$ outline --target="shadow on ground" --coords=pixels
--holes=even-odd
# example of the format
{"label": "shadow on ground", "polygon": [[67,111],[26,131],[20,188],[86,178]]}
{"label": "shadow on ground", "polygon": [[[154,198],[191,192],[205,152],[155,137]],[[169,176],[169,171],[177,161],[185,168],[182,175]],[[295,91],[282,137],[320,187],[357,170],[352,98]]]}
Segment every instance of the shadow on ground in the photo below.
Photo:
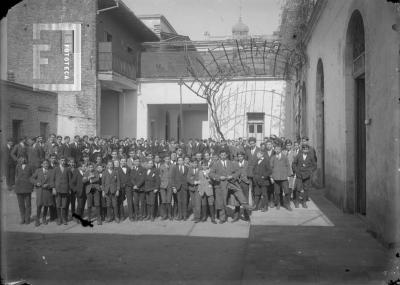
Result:
{"label": "shadow on ground", "polygon": [[6,233],[7,243],[7,280],[25,279],[33,284],[228,284],[240,284],[242,273],[247,239],[169,236],[138,236],[99,234],[49,234],[15,233]]}

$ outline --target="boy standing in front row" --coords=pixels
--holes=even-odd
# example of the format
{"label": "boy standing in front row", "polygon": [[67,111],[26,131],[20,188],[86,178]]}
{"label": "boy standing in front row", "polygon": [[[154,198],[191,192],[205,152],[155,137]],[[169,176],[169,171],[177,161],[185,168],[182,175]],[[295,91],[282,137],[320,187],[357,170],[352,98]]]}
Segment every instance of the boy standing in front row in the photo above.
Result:
{"label": "boy standing in front row", "polygon": [[[91,220],[92,215],[92,211],[93,205],[96,210],[97,222],[98,226],[102,224],[101,214],[100,210],[102,193],[100,187],[100,179],[99,174],[94,168],[94,164],[89,164],[88,169],[85,173],[82,182],[86,184],[87,207],[88,213],[88,220]],[[85,167],[83,163],[80,168],[82,169]]]}
{"label": "boy standing in front row", "polygon": [[290,169],[291,170],[289,162],[288,157],[282,153],[282,149],[281,145],[275,145],[275,154],[272,156],[271,161],[272,172],[271,181],[274,187],[274,204],[279,211],[280,205],[280,198],[282,194],[285,209],[290,211],[292,210],[290,206],[290,194],[288,179],[291,173]]}
{"label": "boy standing in front row", "polygon": [[115,220],[118,224],[120,222],[119,218],[117,198],[120,193],[120,183],[119,176],[117,172],[114,168],[113,161],[109,160],[107,163],[106,169],[103,174],[102,179],[102,188],[103,194],[106,198],[107,210],[107,217],[106,222],[112,222],[112,214],[114,213]]}

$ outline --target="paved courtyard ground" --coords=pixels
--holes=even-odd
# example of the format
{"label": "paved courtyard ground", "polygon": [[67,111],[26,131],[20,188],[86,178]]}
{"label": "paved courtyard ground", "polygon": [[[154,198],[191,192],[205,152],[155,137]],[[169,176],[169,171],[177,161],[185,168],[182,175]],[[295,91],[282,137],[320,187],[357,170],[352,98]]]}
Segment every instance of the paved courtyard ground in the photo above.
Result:
{"label": "paved courtyard ground", "polygon": [[313,191],[309,209],[296,209],[292,212],[272,209],[265,213],[253,212],[251,224],[243,221],[216,225],[210,223],[176,222],[142,222],[132,223],[127,220],[120,224],[105,224],[91,228],[85,228],[73,222],[66,226],[58,226],[54,223],[44,226],[18,225],[19,220],[15,193],[2,190],[3,221],[2,226],[2,258],[3,266],[2,277],[8,281],[25,280],[31,284],[390,284],[389,281],[400,277],[395,250],[386,250],[366,230],[365,224],[356,216],[342,213],[324,197],[322,189]]}

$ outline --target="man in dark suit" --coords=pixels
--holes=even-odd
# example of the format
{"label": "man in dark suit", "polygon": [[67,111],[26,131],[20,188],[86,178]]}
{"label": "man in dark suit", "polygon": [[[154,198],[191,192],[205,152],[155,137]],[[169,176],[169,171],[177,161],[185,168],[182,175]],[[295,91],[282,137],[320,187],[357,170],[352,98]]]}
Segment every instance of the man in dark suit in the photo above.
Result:
{"label": "man in dark suit", "polygon": [[[140,160],[138,156],[134,156],[133,159],[133,164],[130,176],[132,188],[126,192],[127,198],[128,208],[128,212],[130,221],[136,220],[136,221],[144,219],[145,213],[145,193],[143,188],[145,171],[140,165]],[[135,216],[133,213],[134,210]]]}
{"label": "man in dark suit", "polygon": [[[266,139],[265,141],[265,145],[264,156],[270,163],[272,159],[272,158],[275,154],[274,148],[274,144],[272,139]],[[273,204],[274,198],[274,186],[271,182],[271,184],[267,186],[267,193],[269,202],[270,204],[269,205],[272,209],[274,206],[274,202]]]}
{"label": "man in dark suit", "polygon": [[116,169],[115,170],[113,161],[108,161],[107,164],[106,169],[103,174],[101,179],[102,183],[102,190],[106,199],[107,209],[107,217],[106,222],[111,222],[114,215],[115,220],[118,224],[120,222],[118,212],[117,198],[120,193],[120,183],[119,176]]}
{"label": "man in dark suit", "polygon": [[131,169],[127,166],[127,161],[125,157],[122,157],[120,161],[120,167],[117,169],[120,181],[120,194],[117,199],[117,205],[119,209],[119,217],[122,222],[125,218],[124,209],[123,203],[127,193],[131,191],[131,182],[130,173]]}
{"label": "man in dark suit", "polygon": [[18,203],[20,212],[21,220],[20,224],[30,224],[31,208],[31,194],[33,190],[33,185],[30,180],[33,173],[32,167],[27,164],[25,157],[21,156],[18,160],[19,160],[16,170],[15,192],[17,196]]}
{"label": "man in dark suit", "polygon": [[[71,191],[75,193],[75,196],[77,200],[77,207],[76,212],[79,216],[83,217],[85,204],[86,202],[86,190],[85,188],[86,184],[83,179],[84,175],[86,171],[86,166],[80,162],[76,165],[78,166],[70,173],[71,176],[70,181],[70,185]],[[74,212],[74,210],[71,202],[71,212],[75,213]]]}
{"label": "man in dark suit", "polygon": [[73,154],[73,151],[70,144],[70,138],[69,136],[65,136],[64,139],[64,143],[60,146],[60,150],[59,153],[63,156],[68,159],[73,158],[75,159],[72,154]]}
{"label": "man in dark suit", "polygon": [[158,193],[160,185],[160,177],[159,172],[154,166],[154,164],[152,160],[150,160],[145,164],[146,168],[146,172],[144,178],[144,190],[146,194],[147,213],[147,217],[144,219],[154,221],[155,217],[155,213],[154,209],[156,194]]}
{"label": "man in dark suit", "polygon": [[71,152],[72,157],[74,158],[76,162],[79,162],[81,160],[82,154],[82,148],[80,143],[80,139],[79,135],[76,135],[74,138],[74,142],[73,142],[70,144]]}
{"label": "man in dark suit", "polygon": [[288,157],[281,152],[282,148],[281,145],[276,145],[275,150],[275,155],[271,158],[272,175],[271,180],[273,184],[274,190],[274,203],[278,210],[280,207],[280,198],[282,194],[282,196],[285,208],[290,211],[292,210],[290,206],[290,195],[288,178],[291,174],[291,167],[289,163]]}
{"label": "man in dark suit", "polygon": [[[27,158],[28,156],[26,144],[26,137],[25,137],[21,139],[20,139],[19,143],[13,147],[13,149],[11,153],[11,156],[15,162],[16,164],[18,160],[18,158],[23,157]],[[28,161],[27,161],[28,163],[30,162]]]}
{"label": "man in dark suit", "polygon": [[[270,162],[268,159],[264,157],[264,153],[261,150],[257,152],[257,156],[258,160],[254,167],[253,172],[254,177],[253,178],[255,186],[254,189],[255,196],[254,205],[256,209],[260,209],[264,212],[268,210],[268,202],[267,187],[271,185],[270,181],[270,177],[272,173]],[[261,204],[259,204],[261,199]]]}
{"label": "man in dark suit", "polygon": [[59,165],[53,169],[52,173],[53,175],[52,183],[53,187],[53,192],[56,192],[57,221],[57,225],[61,225],[62,222],[66,226],[68,223],[67,211],[70,189],[70,184],[69,180],[70,178],[69,169],[67,166],[65,157],[60,157]]}
{"label": "man in dark suit", "polygon": [[230,194],[234,195],[237,200],[246,210],[250,210],[248,203],[248,201],[244,195],[242,190],[238,184],[237,180],[239,175],[238,166],[236,163],[229,160],[227,160],[227,155],[226,151],[222,149],[220,152],[220,160],[216,161],[212,166],[210,171],[209,176],[214,182],[215,192],[215,207],[218,212],[219,209],[219,223],[221,224],[227,222],[226,211],[227,199]]}
{"label": "man in dark suit", "polygon": [[9,138],[5,147],[3,154],[3,158],[5,158],[6,162],[5,169],[6,179],[6,183],[9,191],[11,191],[15,183],[15,172],[17,163],[16,162],[11,155],[14,146],[13,139]]}
{"label": "man in dark suit", "polygon": [[249,142],[249,146],[250,147],[246,148],[245,157],[248,163],[247,172],[248,178],[249,176],[251,190],[252,192],[253,204],[255,199],[254,195],[254,191],[255,185],[253,178],[253,170],[258,160],[257,157],[257,152],[261,151],[260,150],[256,145],[256,138],[252,137],[250,137],[248,141]]}
{"label": "man in dark suit", "polygon": [[184,165],[184,161],[183,157],[179,157],[177,161],[179,163],[171,170],[171,183],[173,192],[177,194],[178,212],[178,216],[177,220],[187,220],[187,205],[188,185],[187,181],[188,167]]}
{"label": "man in dark suit", "polygon": [[[238,180],[239,184],[241,188],[246,199],[249,199],[249,188],[250,180],[248,176],[248,161],[245,160],[245,155],[243,152],[239,152],[238,155],[238,164],[239,168],[238,173],[239,171]],[[235,207],[235,220],[238,220],[240,215],[240,207]],[[244,220],[249,221],[250,219],[249,212],[246,210],[244,210]]]}
{"label": "man in dark suit", "polygon": [[295,207],[298,208],[299,203],[301,199],[301,201],[303,208],[307,208],[306,202],[308,198],[309,191],[311,187],[311,177],[312,173],[316,170],[317,164],[314,156],[309,153],[309,147],[306,143],[302,145],[302,151],[295,158],[292,165],[293,172],[294,172],[296,177],[295,192],[296,192],[295,199]]}

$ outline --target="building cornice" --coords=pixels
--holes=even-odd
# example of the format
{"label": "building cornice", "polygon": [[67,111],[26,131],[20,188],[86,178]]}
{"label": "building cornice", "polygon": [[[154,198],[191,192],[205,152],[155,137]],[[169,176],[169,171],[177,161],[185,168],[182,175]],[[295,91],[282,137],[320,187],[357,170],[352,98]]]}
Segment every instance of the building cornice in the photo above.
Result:
{"label": "building cornice", "polygon": [[0,86],[9,86],[20,89],[20,90],[24,90],[41,94],[53,96],[57,96],[58,94],[55,92],[48,91],[39,89],[36,89],[30,86],[29,86],[14,82],[5,80],[0,80]]}
{"label": "building cornice", "polygon": [[307,24],[307,27],[304,35],[302,41],[305,45],[307,45],[316,26],[319,20],[321,15],[327,4],[328,0],[317,0],[317,1],[314,7],[311,15],[309,20]]}

